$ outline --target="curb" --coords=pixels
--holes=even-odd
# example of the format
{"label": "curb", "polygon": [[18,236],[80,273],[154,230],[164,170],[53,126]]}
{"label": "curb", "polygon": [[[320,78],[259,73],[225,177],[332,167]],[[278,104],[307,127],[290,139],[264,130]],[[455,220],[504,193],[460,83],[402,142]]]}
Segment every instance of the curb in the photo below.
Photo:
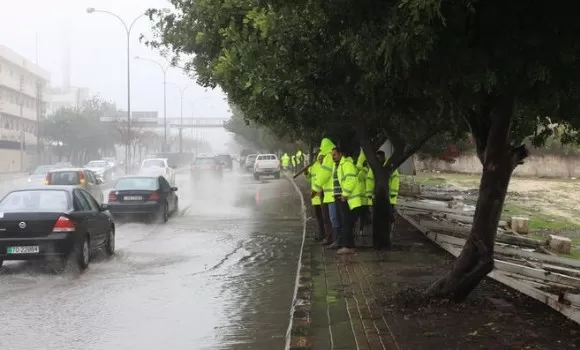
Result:
{"label": "curb", "polygon": [[286,350],[311,350],[310,336],[311,316],[312,276],[311,277],[312,249],[312,245],[306,242],[306,228],[308,219],[304,195],[299,187],[291,177],[287,177],[293,185],[300,197],[302,209],[303,231],[303,240],[300,259],[300,263],[297,274],[297,282],[295,294],[292,304],[290,324],[287,336]]}

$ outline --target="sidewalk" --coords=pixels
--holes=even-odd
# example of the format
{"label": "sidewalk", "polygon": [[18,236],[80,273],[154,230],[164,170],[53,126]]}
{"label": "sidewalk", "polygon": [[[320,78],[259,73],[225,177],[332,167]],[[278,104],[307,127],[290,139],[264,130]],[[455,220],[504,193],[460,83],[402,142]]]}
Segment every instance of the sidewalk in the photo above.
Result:
{"label": "sidewalk", "polygon": [[[308,329],[302,329],[303,347],[295,345],[295,349],[517,349],[580,349],[580,327],[546,306],[489,279],[484,280],[464,304],[455,304],[444,300],[430,301],[422,298],[421,293],[432,281],[446,272],[454,258],[430,242],[399,216],[394,235],[394,248],[392,252],[375,252],[362,246],[370,244],[369,237],[358,238],[357,254],[349,256],[337,256],[335,251],[324,249],[309,236],[303,259],[303,266],[310,264],[310,300]],[[308,222],[308,233],[316,233],[316,222],[312,217]]]}

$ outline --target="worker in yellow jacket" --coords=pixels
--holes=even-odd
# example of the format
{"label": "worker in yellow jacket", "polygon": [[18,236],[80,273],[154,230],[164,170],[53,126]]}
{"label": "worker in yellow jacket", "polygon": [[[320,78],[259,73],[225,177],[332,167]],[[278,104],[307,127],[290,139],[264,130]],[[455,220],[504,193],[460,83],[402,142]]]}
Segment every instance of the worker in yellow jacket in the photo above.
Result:
{"label": "worker in yellow jacket", "polygon": [[349,153],[342,150],[338,147],[335,147],[332,152],[333,158],[336,164],[333,174],[335,202],[336,211],[340,224],[340,233],[337,242],[333,243],[330,247],[335,248],[340,248],[337,254],[349,254],[354,252],[353,248],[355,247],[353,224],[353,219],[357,216],[361,206],[364,194],[360,192],[360,187],[358,182],[356,167]]}
{"label": "worker in yellow jacket", "polygon": [[370,206],[372,206],[372,198],[369,200],[366,189],[367,178],[370,170],[364,153],[361,149],[357,159],[356,165],[358,184],[357,192],[363,194],[361,201],[361,206],[357,219],[359,224],[358,227],[358,232],[361,237],[364,233],[364,228],[366,225],[368,216],[370,212]]}
{"label": "worker in yellow jacket", "polygon": [[[326,207],[328,214],[325,218],[327,230],[327,239],[322,243],[335,247],[336,245],[339,234],[339,222],[336,213],[333,183],[333,171],[335,164],[332,154],[332,150],[337,146],[328,138],[323,138],[320,144],[319,153],[322,157],[322,161],[320,164],[320,172],[318,172],[316,178],[312,183],[312,189],[311,196],[314,197],[323,193],[323,211]],[[329,235],[328,230],[329,226],[331,231]]]}
{"label": "worker in yellow jacket", "polygon": [[[390,249],[392,246],[391,237],[394,226],[396,214],[396,207],[400,184],[399,172],[395,168],[389,179],[389,193],[387,198],[384,188],[376,184],[374,173],[370,169],[367,176],[366,189],[367,199],[371,194],[373,197],[373,247],[377,249],[381,249],[385,248]],[[376,155],[379,162],[384,167],[387,165],[388,159],[383,151],[379,150]]]}
{"label": "worker in yellow jacket", "polygon": [[[326,239],[325,221],[323,213],[322,200],[323,193],[319,193],[319,195],[313,196],[311,200],[318,226],[318,234],[313,238],[317,241],[322,241]],[[323,160],[324,156],[322,154],[318,154],[317,161],[313,163],[311,167],[307,170],[304,173],[310,184],[312,189],[314,183],[317,175],[321,169],[321,164]]]}
{"label": "worker in yellow jacket", "polygon": [[288,169],[289,171],[290,159],[290,158],[287,153],[284,153],[281,158],[281,163],[283,170],[287,171]]}

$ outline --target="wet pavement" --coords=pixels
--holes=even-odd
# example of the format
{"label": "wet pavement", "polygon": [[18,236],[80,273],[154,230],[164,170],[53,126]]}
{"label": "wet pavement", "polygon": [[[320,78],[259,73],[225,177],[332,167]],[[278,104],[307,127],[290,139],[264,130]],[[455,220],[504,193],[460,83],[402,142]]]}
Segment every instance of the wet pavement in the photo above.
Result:
{"label": "wet pavement", "polygon": [[250,175],[235,170],[224,174],[222,183],[208,179],[193,183],[187,174],[179,174],[176,179],[181,209],[165,224],[117,223],[117,254],[111,259],[96,255],[87,271],[80,276],[69,272],[58,276],[43,264],[26,262],[6,262],[0,270],[0,318],[4,321],[0,329],[0,350],[23,349],[108,349],[280,349],[284,347],[302,237],[302,223],[300,219],[300,200],[291,183],[287,179],[255,181]]}

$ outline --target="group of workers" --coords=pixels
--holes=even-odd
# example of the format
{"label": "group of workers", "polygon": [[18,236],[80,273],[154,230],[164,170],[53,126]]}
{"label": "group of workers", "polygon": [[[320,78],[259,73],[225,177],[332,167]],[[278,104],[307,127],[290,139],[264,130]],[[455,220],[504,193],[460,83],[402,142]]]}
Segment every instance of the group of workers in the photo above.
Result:
{"label": "group of workers", "polygon": [[[374,249],[389,249],[391,245],[390,235],[392,231],[395,217],[395,210],[399,189],[399,172],[395,169],[391,174],[388,186],[388,192],[377,183],[375,186],[375,176],[368,164],[364,152],[360,151],[355,164],[351,152],[336,145],[328,138],[323,138],[316,156],[316,160],[305,173],[311,185],[311,198],[317,220],[319,231],[316,239],[320,241],[330,249],[338,249],[338,254],[349,254],[354,252],[355,244],[355,227],[358,222],[358,232],[361,236],[372,212],[373,244]],[[384,152],[380,150],[375,153],[380,164],[385,168],[388,160]]]}
{"label": "group of workers", "polygon": [[282,170],[291,170],[295,172],[301,170],[305,165],[305,155],[300,148],[296,153],[290,156],[286,153],[283,154],[280,159],[281,163]]}

